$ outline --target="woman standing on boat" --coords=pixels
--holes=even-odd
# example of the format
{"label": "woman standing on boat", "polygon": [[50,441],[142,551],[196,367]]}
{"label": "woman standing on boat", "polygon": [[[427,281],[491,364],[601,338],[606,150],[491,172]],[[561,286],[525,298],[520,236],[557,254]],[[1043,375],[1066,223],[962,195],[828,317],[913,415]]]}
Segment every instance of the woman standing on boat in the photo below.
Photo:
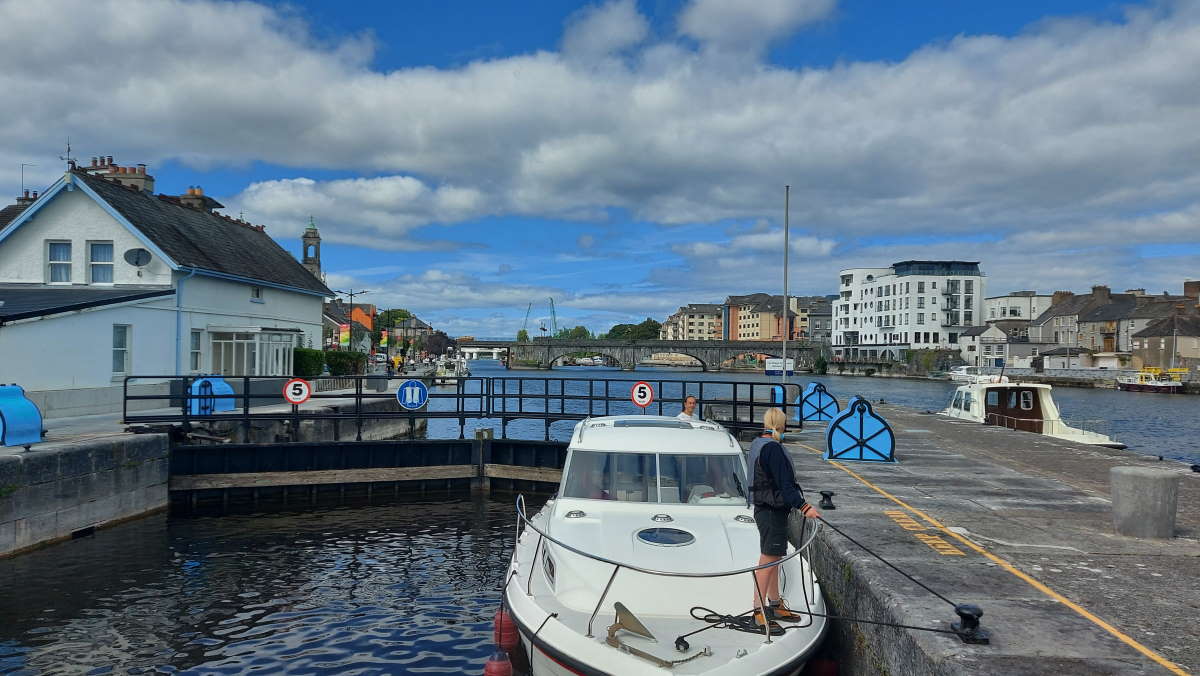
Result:
{"label": "woman standing on boat", "polygon": [[[820,513],[805,501],[802,490],[796,482],[793,465],[790,458],[780,442],[786,427],[786,414],[781,410],[773,407],[764,416],[764,431],[752,442],[749,453],[749,466],[751,474],[750,500],[754,508],[754,516],[760,535],[760,565],[779,561],[787,552],[787,524],[791,509],[798,509],[807,518],[818,518]],[[780,597],[779,584],[779,566],[755,570],[756,590],[753,601],[756,625],[764,626],[768,620],[799,621],[804,616],[789,609]],[[765,614],[759,606],[761,597],[768,600],[768,607]]]}

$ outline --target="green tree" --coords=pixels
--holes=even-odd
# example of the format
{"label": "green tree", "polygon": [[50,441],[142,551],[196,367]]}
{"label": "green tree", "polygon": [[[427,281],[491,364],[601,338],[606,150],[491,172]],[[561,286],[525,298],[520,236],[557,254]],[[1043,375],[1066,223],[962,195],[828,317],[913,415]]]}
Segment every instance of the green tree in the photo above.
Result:
{"label": "green tree", "polygon": [[661,327],[660,323],[650,317],[638,324],[618,324],[614,326],[603,336],[607,339],[618,340],[658,340]]}
{"label": "green tree", "polygon": [[412,315],[407,309],[391,309],[380,312],[377,316],[377,320],[379,328],[385,328],[394,327],[404,320],[412,317]]}
{"label": "green tree", "polygon": [[585,340],[593,337],[592,333],[584,326],[580,325],[570,329],[564,327],[559,329],[558,333],[553,337],[563,339]]}
{"label": "green tree", "polygon": [[530,338],[528,333],[526,329],[522,329],[517,332],[516,338],[517,342],[529,342]]}

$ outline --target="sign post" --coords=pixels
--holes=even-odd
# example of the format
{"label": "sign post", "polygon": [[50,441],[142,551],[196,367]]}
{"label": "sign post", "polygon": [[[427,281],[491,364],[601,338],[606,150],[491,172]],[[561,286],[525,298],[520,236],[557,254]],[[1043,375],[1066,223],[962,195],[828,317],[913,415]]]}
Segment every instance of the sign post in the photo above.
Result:
{"label": "sign post", "polygon": [[642,409],[644,415],[647,407],[654,401],[654,392],[652,386],[648,383],[644,381],[638,381],[631,387],[631,399],[634,404]]}

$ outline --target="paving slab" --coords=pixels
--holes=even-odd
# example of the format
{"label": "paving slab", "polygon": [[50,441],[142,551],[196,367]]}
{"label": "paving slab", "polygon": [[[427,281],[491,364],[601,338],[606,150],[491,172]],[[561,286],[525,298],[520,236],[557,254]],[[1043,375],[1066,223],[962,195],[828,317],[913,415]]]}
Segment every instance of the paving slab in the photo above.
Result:
{"label": "paving slab", "polygon": [[[1200,476],[1181,463],[1028,433],[946,419],[891,405],[875,406],[896,432],[898,463],[828,462],[819,457],[825,449],[823,430],[790,431],[785,439],[802,485],[814,502],[819,490],[834,490],[837,509],[825,512],[827,520],[953,601],[979,604],[984,609],[983,626],[994,632],[991,645],[970,647],[951,635],[862,625],[841,632],[861,653],[845,664],[847,673],[913,673],[913,669],[950,674],[1187,674],[1200,669],[1200,643],[1195,625],[1200,603]],[[821,534],[817,568],[838,612],[867,612],[869,620],[891,614],[894,622],[944,628],[955,618],[949,606],[831,531]],[[1110,468],[1122,465],[1151,466],[1180,474],[1176,537],[1169,540],[1144,540],[1114,535],[1108,479]]]}

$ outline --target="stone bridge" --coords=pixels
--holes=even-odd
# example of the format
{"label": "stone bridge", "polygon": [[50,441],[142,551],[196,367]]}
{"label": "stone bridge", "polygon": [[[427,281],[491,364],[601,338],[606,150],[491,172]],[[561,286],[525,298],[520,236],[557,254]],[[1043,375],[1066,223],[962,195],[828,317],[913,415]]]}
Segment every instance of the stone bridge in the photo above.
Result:
{"label": "stone bridge", "polygon": [[[631,370],[641,361],[659,353],[681,354],[698,359],[705,371],[718,369],[722,363],[743,354],[763,354],[774,357],[781,357],[781,344],[777,341],[663,340],[571,340],[539,338],[529,342],[477,341],[467,344],[473,347],[506,348],[509,355],[508,365],[536,363],[538,368],[547,369],[562,362],[567,355],[583,352],[596,353],[610,357],[619,363],[622,369]],[[816,355],[814,348],[808,342],[788,342],[788,356],[795,360],[796,369],[810,368]]]}

